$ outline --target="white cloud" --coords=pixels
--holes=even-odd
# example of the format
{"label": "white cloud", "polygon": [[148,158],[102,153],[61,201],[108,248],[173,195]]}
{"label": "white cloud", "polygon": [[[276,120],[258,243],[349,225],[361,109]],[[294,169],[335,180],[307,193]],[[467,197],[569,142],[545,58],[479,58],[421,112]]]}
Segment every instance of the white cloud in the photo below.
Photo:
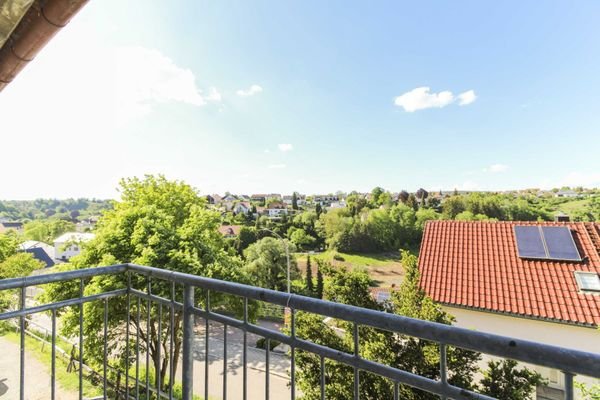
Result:
{"label": "white cloud", "polygon": [[474,90],[470,90],[460,94],[457,96],[458,100],[460,106],[468,105],[474,102],[477,98],[476,94],[475,94]]}
{"label": "white cloud", "polygon": [[157,50],[137,46],[135,47],[121,47],[116,49],[117,71],[116,81],[117,99],[117,110],[119,114],[119,120],[125,120],[146,115],[150,113],[156,104],[172,102],[186,103],[195,106],[202,106],[210,102],[221,102],[222,96],[215,87],[211,88],[208,94],[204,95],[197,85],[194,73],[189,69],[183,68],[177,65],[169,58]]}
{"label": "white cloud", "polygon": [[282,152],[288,152],[294,149],[292,144],[278,144],[278,149]]}
{"label": "white cloud", "polygon": [[272,164],[267,167],[270,169],[281,169],[286,168],[286,164]]}
{"label": "white cloud", "polygon": [[444,91],[437,93],[431,93],[429,87],[418,87],[395,98],[393,103],[397,106],[401,107],[407,112],[413,112],[419,110],[431,108],[443,108],[457,101],[458,101],[460,105],[466,105],[472,103],[476,98],[475,92],[471,90],[462,93],[455,97],[451,91]]}
{"label": "white cloud", "polygon": [[209,91],[209,93],[207,97],[206,95],[206,100],[208,101],[217,102],[221,102],[222,100],[222,96],[220,92],[214,87],[211,87]]}
{"label": "white cloud", "polygon": [[494,164],[482,170],[485,172],[499,173],[506,172],[509,168],[509,166],[504,164]]}
{"label": "white cloud", "polygon": [[591,173],[577,172],[571,172],[564,178],[562,180],[556,187],[568,186],[575,187],[575,186],[592,187],[600,187],[600,173],[596,173],[592,172]]}
{"label": "white cloud", "polygon": [[262,87],[256,84],[252,84],[247,90],[241,89],[236,92],[237,96],[245,97],[252,96],[263,91]]}

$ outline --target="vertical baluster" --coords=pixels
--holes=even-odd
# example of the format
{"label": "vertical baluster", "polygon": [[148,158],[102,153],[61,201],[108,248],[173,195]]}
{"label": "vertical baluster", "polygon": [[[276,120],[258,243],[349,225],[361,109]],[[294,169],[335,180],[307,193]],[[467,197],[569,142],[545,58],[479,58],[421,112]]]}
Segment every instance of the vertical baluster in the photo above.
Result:
{"label": "vertical baluster", "polygon": [[227,324],[224,324],[224,335],[223,356],[223,400],[227,400],[227,341]]}
{"label": "vertical baluster", "polygon": [[291,400],[295,400],[295,383],[296,385],[295,378],[295,340],[296,336],[295,317],[295,310],[290,308],[291,326],[291,335],[292,339],[291,352],[291,369],[290,373],[291,379]]}
{"label": "vertical baluster", "polygon": [[131,286],[131,273],[127,270],[127,283],[126,306],[127,310],[126,321],[126,352],[125,375],[125,398],[129,400],[129,373],[130,351],[129,337],[130,323],[130,314],[131,298],[130,294]]}
{"label": "vertical baluster", "polygon": [[394,391],[393,396],[394,400],[399,400],[399,384],[398,382],[394,382]]}
{"label": "vertical baluster", "polygon": [[[354,355],[355,359],[359,357],[359,335],[358,324],[354,322],[353,329]],[[359,369],[356,367],[354,367],[354,394],[353,396],[355,400],[359,400],[360,381],[359,380]]]}
{"label": "vertical baluster", "polygon": [[325,400],[325,360],[324,356],[320,356],[320,392],[321,400]]}
{"label": "vertical baluster", "polygon": [[[79,377],[78,375],[79,381],[79,400],[83,400],[83,367],[82,369],[83,361],[83,303],[80,303],[79,306]],[[80,299],[83,298],[84,287],[84,283],[83,279],[80,279],[80,288],[79,295]]]}
{"label": "vertical baluster", "polygon": [[157,392],[157,399],[160,399],[161,389],[161,360],[162,338],[162,303],[158,303],[158,318],[157,341],[156,357],[155,368],[155,380],[156,384],[155,384]]}
{"label": "vertical baluster", "polygon": [[56,396],[56,336],[56,309],[52,309],[51,324],[52,333],[51,342],[51,399],[54,400]]}
{"label": "vertical baluster", "polygon": [[139,364],[140,342],[140,334],[141,312],[141,300],[138,295],[137,299],[136,322],[137,320],[136,341],[136,395],[135,399],[139,399]]}
{"label": "vertical baluster", "polygon": [[573,383],[574,375],[571,373],[567,372],[563,372],[564,376],[565,386],[565,400],[573,400],[574,398],[574,387]]}
{"label": "vertical baluster", "polygon": [[270,340],[269,338],[265,338],[266,346],[266,363],[265,374],[266,372],[265,379],[265,400],[269,400],[270,388]]}
{"label": "vertical baluster", "polygon": [[[150,331],[151,319],[151,301],[149,296],[147,302],[147,310],[146,333],[146,377],[145,381],[146,389],[146,398],[150,400],[150,385],[149,378],[151,366],[150,363],[150,347],[151,335]],[[151,294],[151,278],[152,277],[148,276],[147,281],[147,292],[148,296],[152,295]]]}
{"label": "vertical baluster", "polygon": [[248,299],[244,297],[244,318],[243,341],[243,400],[247,400],[247,335],[248,313]]}
{"label": "vertical baluster", "polygon": [[173,398],[173,393],[174,371],[173,365],[174,357],[174,313],[175,291],[175,284],[174,280],[171,284],[171,298],[170,311],[169,318],[170,316],[169,331],[169,387],[169,399],[172,400]]}
{"label": "vertical baluster", "polygon": [[[20,340],[20,399],[23,400],[25,399],[25,392],[24,394],[25,386],[25,316],[21,315],[19,318]],[[20,291],[20,309],[23,310],[25,309],[26,301],[26,287],[22,287]]]}
{"label": "vertical baluster", "polygon": [[108,315],[108,300],[106,297],[104,300],[104,310],[103,333],[103,391],[103,396],[104,400],[108,399],[107,398],[107,366],[108,362],[107,337]]}
{"label": "vertical baluster", "polygon": [[[204,389],[205,399],[209,398],[208,394],[209,390],[209,330],[210,326],[209,323],[208,314],[205,320],[205,384]],[[206,310],[207,314],[210,313],[210,293],[211,292],[207,291],[206,296]]]}
{"label": "vertical baluster", "polygon": [[[447,349],[445,344],[444,343],[440,343],[440,372],[441,382],[445,391],[445,389],[447,385]],[[446,396],[441,394],[440,399],[442,400],[446,400]]]}
{"label": "vertical baluster", "polygon": [[184,288],[183,311],[183,363],[182,367],[183,391],[183,400],[193,400],[193,362],[194,318],[193,310],[194,304],[194,287],[186,284]]}

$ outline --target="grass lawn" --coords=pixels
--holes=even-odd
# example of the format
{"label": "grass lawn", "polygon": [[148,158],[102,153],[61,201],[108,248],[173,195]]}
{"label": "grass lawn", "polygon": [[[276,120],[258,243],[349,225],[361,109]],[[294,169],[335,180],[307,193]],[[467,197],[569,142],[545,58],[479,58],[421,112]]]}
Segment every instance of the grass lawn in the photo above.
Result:
{"label": "grass lawn", "polygon": [[[351,254],[332,251],[321,252],[310,255],[311,259],[320,259],[329,262],[333,265],[339,267],[345,267],[349,269],[358,268],[365,268],[374,281],[374,286],[388,287],[393,284],[400,285],[404,272],[399,258],[400,256],[398,252],[383,253],[375,254]],[[297,253],[296,258],[299,267],[303,274],[306,268],[307,253]],[[315,267],[315,262],[313,261],[311,266]]]}
{"label": "grass lawn", "polygon": [[556,206],[556,210],[558,210],[570,215],[582,210],[589,204],[591,200],[589,197],[585,199],[581,199],[570,201],[560,204]]}

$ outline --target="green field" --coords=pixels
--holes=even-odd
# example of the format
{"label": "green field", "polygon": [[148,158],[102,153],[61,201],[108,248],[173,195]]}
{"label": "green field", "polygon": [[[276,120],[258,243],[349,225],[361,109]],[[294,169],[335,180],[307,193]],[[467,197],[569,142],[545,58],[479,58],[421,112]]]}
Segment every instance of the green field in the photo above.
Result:
{"label": "green field", "polygon": [[577,199],[560,204],[556,205],[556,210],[564,212],[565,214],[572,215],[584,211],[591,201],[590,197],[585,199]]}
{"label": "green field", "polygon": [[[311,259],[319,259],[329,262],[333,265],[339,267],[345,267],[349,269],[358,268],[366,269],[369,274],[374,281],[375,286],[389,287],[393,284],[399,285],[402,282],[403,270],[399,257],[399,253],[361,254],[354,254],[342,253],[334,251],[327,251],[320,253],[310,254]],[[296,258],[300,270],[304,273],[306,266],[307,253],[297,253]],[[316,263],[312,261],[313,269]]]}

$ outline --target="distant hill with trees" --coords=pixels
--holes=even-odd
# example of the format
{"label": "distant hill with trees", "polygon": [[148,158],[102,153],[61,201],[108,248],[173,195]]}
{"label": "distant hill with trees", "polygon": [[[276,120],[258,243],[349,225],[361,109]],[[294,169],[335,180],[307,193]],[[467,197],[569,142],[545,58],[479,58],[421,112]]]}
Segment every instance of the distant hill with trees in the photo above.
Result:
{"label": "distant hill with trees", "polygon": [[9,220],[26,222],[32,220],[52,218],[57,219],[72,221],[82,220],[86,218],[99,215],[104,211],[112,208],[112,200],[107,200],[79,198],[77,199],[63,199],[65,200],[53,199],[19,200],[0,200],[0,217]]}

